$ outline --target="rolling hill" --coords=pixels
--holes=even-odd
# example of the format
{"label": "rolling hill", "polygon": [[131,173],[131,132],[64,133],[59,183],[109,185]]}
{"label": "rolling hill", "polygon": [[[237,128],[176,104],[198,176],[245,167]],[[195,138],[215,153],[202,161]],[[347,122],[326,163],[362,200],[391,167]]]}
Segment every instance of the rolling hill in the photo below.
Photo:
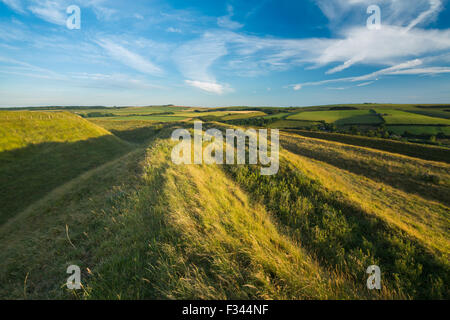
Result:
{"label": "rolling hill", "polygon": [[[10,128],[18,127],[24,120],[27,129],[19,132],[27,142],[19,148],[2,152],[2,181],[10,185],[6,192],[5,205],[18,206],[13,217],[0,226],[0,297],[11,299],[359,299],[446,299],[450,298],[449,229],[450,213],[449,204],[450,168],[444,153],[432,162],[421,156],[433,150],[448,150],[444,148],[400,143],[390,145],[383,151],[381,138],[373,148],[363,137],[339,136],[335,139],[320,135],[310,136],[289,132],[281,132],[280,171],[275,176],[261,176],[259,165],[175,165],[170,157],[175,142],[170,139],[172,131],[182,126],[192,130],[192,123],[175,124],[171,122],[157,125],[152,121],[94,119],[90,122],[75,116],[60,112],[61,122],[45,125],[55,131],[54,140],[46,143],[43,125],[33,124],[35,114],[30,112],[9,123]],[[64,288],[67,265],[78,264],[82,270],[82,290],[72,291]],[[374,263],[382,269],[382,291],[368,291],[366,268]],[[222,130],[234,126],[215,122],[204,125]],[[408,145],[415,146],[416,155],[407,155]],[[22,179],[12,179],[12,174]]]}
{"label": "rolling hill", "polygon": [[4,192],[0,200],[0,225],[58,186],[74,178],[87,170],[97,167],[132,149],[131,145],[116,137],[106,130],[69,112],[27,112],[1,111],[0,116],[0,178]]}

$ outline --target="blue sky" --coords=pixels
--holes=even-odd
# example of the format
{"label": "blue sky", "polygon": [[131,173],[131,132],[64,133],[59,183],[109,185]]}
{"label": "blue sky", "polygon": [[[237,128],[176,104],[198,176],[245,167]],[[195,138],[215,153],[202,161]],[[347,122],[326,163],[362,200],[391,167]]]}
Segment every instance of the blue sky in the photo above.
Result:
{"label": "blue sky", "polygon": [[[379,102],[406,103],[450,103],[450,6],[447,0],[250,0],[243,1],[162,0],[0,0],[0,107],[52,105],[105,105],[109,106],[170,104],[200,106],[250,105],[255,106],[300,106],[343,103]],[[71,4],[81,8],[81,28],[71,30],[65,25],[69,15],[65,11]],[[381,11],[381,28],[374,30],[367,27],[369,5],[378,5]]]}

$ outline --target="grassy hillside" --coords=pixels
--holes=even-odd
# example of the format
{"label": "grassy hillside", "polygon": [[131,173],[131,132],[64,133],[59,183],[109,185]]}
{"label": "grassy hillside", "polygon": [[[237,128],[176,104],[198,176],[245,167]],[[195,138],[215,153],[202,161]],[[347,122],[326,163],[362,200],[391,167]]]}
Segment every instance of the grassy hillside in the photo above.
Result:
{"label": "grassy hillside", "polygon": [[[168,159],[173,143],[163,139],[156,139],[145,153],[140,149],[102,167],[89,172],[52,192],[43,203],[31,207],[14,221],[0,227],[0,279],[3,285],[0,289],[0,298],[70,298],[75,293],[60,289],[66,278],[65,268],[71,264],[81,265],[83,272],[83,291],[76,293],[76,297],[89,299],[98,298],[125,299],[134,298],[241,299],[309,299],[378,297],[352,284],[343,275],[325,270],[294,241],[279,230],[273,219],[260,204],[251,202],[245,193],[217,167],[199,166],[176,167]],[[383,290],[382,297],[392,297],[392,293]]]}
{"label": "grassy hillside", "polygon": [[114,136],[106,130],[70,113],[64,112],[0,112],[0,119],[0,180],[5,191],[0,199],[0,225],[58,186],[76,177],[85,171],[101,165],[130,150],[132,146]]}
{"label": "grassy hillside", "polygon": [[381,114],[387,125],[403,125],[414,124],[418,125],[422,124],[427,125],[450,125],[450,120],[448,119],[434,117],[398,110],[386,109],[375,109],[380,114]]}
{"label": "grassy hillside", "polygon": [[0,111],[0,152],[22,148],[43,143],[48,143],[52,142],[59,143],[69,143],[110,135],[110,133],[98,126],[94,126],[89,122],[70,112],[56,112],[4,111]]}
{"label": "grassy hillside", "polygon": [[387,184],[404,191],[417,194],[427,198],[436,200],[450,205],[450,164],[427,161],[402,156],[365,148],[347,145],[339,143],[309,138],[302,137],[290,134],[283,134],[280,139],[282,146],[293,152],[310,158],[329,163],[336,167],[358,174],[362,174],[369,177],[374,180]]}
{"label": "grassy hillside", "polygon": [[289,130],[292,132],[302,136],[307,137],[333,141],[356,146],[366,147],[409,156],[427,160],[450,163],[450,148],[434,146],[423,145],[397,141],[388,140],[376,138],[371,138],[346,134],[299,130]]}
{"label": "grassy hillside", "polygon": [[[448,162],[449,149],[355,136],[318,132],[281,133],[280,171],[275,176],[261,176],[259,165],[174,165],[170,157],[174,142],[169,139],[173,129],[192,126],[191,122],[177,124],[138,120],[118,121],[107,118],[86,120],[66,113],[46,112],[33,113],[29,112],[7,120],[12,135],[6,130],[5,149],[0,154],[0,177],[6,186],[0,219],[0,298],[27,299],[286,299],[448,299],[450,295],[449,231],[450,219],[450,166]],[[82,268],[82,291],[65,290],[66,269],[72,263]],[[382,269],[382,291],[368,291],[366,268],[374,263]],[[278,121],[310,123],[306,121],[284,119],[293,112],[278,116],[277,110],[268,109],[274,124]],[[248,120],[249,111],[239,109],[230,117]],[[224,130],[233,126],[214,122],[203,125]],[[185,113],[206,114],[205,110],[188,109]],[[341,113],[356,110],[328,110]],[[42,123],[43,117],[56,116]]]}
{"label": "grassy hillside", "polygon": [[381,118],[369,110],[345,110],[341,111],[324,111],[306,112],[302,112],[288,117],[287,119],[289,120],[324,121],[330,123],[335,123],[340,125],[359,124],[378,124],[382,122]]}

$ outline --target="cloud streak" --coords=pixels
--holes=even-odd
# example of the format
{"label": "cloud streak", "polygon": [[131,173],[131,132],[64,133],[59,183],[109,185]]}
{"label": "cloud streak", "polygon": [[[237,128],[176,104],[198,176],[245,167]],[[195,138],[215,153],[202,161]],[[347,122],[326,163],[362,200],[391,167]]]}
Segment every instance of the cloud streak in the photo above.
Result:
{"label": "cloud streak", "polygon": [[106,39],[102,39],[95,42],[104,49],[108,53],[110,57],[123,64],[135,70],[146,74],[160,76],[164,73],[162,69],[138,54],[134,53],[110,40]]}

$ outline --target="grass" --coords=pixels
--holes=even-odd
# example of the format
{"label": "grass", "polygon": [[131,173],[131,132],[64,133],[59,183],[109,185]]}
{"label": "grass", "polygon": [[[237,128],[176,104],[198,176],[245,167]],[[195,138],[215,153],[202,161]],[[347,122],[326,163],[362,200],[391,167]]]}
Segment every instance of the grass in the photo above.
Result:
{"label": "grass", "polygon": [[450,120],[448,119],[437,118],[399,110],[389,109],[374,109],[380,114],[381,114],[387,125],[446,125],[450,125]]}
{"label": "grass", "polygon": [[289,155],[290,160],[296,159],[296,165],[308,170],[308,176],[318,179],[329,189],[345,193],[367,211],[382,218],[391,225],[395,225],[422,241],[424,245],[441,256],[448,256],[450,252],[450,246],[446,237],[449,220],[449,213],[450,165],[441,164],[408,158],[335,143],[285,136],[281,138],[283,146],[292,151]]}
{"label": "grass", "polygon": [[[155,139],[145,155],[141,148],[121,158],[89,172],[52,192],[45,200],[37,204],[0,229],[0,279],[2,283],[0,298],[36,298],[135,299],[153,298],[166,299],[295,299],[357,298],[362,296],[358,288],[341,275],[323,269],[294,242],[280,232],[270,216],[261,205],[251,202],[242,190],[217,167],[193,166],[183,167],[171,165],[169,160],[171,143],[164,139]],[[65,269],[70,264],[76,264],[82,267],[83,292],[70,292],[62,288],[67,276]]]}
{"label": "grass", "polygon": [[116,136],[123,140],[134,143],[144,143],[149,140],[160,130],[164,127],[164,124],[160,124],[147,121],[139,120],[117,121],[106,120],[96,119],[91,119],[90,121],[95,124],[104,128],[112,133]]}
{"label": "grass", "polygon": [[286,148],[291,151],[313,159],[329,163],[336,167],[358,174],[362,174],[374,180],[385,183],[410,193],[414,193],[430,199],[433,199],[450,205],[450,165],[443,163],[433,162],[422,160],[355,146],[351,146],[339,143],[296,136],[296,135],[283,134],[280,138],[281,144]]}
{"label": "grass", "polygon": [[257,117],[261,117],[266,116],[266,114],[262,112],[252,112],[248,113],[241,113],[230,115],[223,117],[222,116],[222,120],[227,121],[231,120],[248,119]]}
{"label": "grass", "polygon": [[318,121],[324,121],[328,123],[334,123],[338,125],[363,124],[378,124],[382,122],[380,118],[369,110],[344,110],[340,111],[325,111],[303,112],[298,113],[288,117],[288,120]]}
{"label": "grass", "polygon": [[321,263],[331,269],[343,271],[357,283],[364,283],[363,267],[374,264],[381,266],[383,270],[384,285],[394,292],[418,299],[429,297],[441,299],[449,296],[448,279],[449,264],[448,260],[432,254],[419,242],[410,238],[408,234],[351,202],[344,194],[326,188],[317,180],[313,180],[302,170],[288,162],[282,162],[280,173],[274,177],[258,176],[258,168],[254,166],[232,166],[226,167],[232,177],[258,200],[263,202],[266,206],[299,242],[312,254],[316,255]]}
{"label": "grass", "polygon": [[97,138],[102,136],[111,135],[108,131],[93,125],[80,117],[68,112],[56,112],[0,111],[0,152],[21,148],[41,143],[58,142],[74,142],[84,140],[91,138]]}
{"label": "grass", "polygon": [[308,121],[290,120],[278,120],[268,126],[271,128],[278,129],[305,128],[309,128],[313,126],[318,125],[321,123],[319,122]]}
{"label": "grass", "polygon": [[[4,149],[0,156],[0,177],[6,184],[2,208],[9,208],[0,227],[0,298],[9,299],[335,299],[446,299],[450,296],[449,231],[450,168],[448,162],[448,149],[353,136],[317,132],[281,133],[281,169],[275,176],[261,176],[259,165],[199,165],[177,166],[170,159],[173,143],[169,136],[180,124],[128,119],[119,121],[106,118],[85,120],[73,115],[57,112],[34,113],[18,113],[4,121],[14,136],[5,131]],[[64,287],[67,266],[72,264],[81,266],[83,291],[68,291]],[[367,291],[365,269],[372,264],[380,265],[382,272],[382,292]],[[277,122],[297,125],[314,125],[313,121],[285,120],[283,115]],[[232,126],[215,123],[204,125],[224,129]],[[251,116],[240,109],[238,116]],[[190,111],[200,116],[205,113]]]}
{"label": "grass", "polygon": [[443,134],[447,136],[450,136],[450,126],[434,126],[426,125],[428,126],[403,125],[405,126],[399,125],[401,126],[398,125],[394,126],[387,126],[388,130],[393,132],[398,135],[402,135],[406,133],[408,133],[419,136],[422,135],[434,135]]}
{"label": "grass", "polygon": [[103,164],[131,150],[132,146],[114,136],[106,130],[70,113],[57,113],[53,114],[28,112],[24,113],[6,112],[1,114],[4,125],[1,130],[6,134],[1,141],[0,164],[0,178],[3,190],[7,190],[0,199],[0,224],[5,222],[61,184],[67,182],[88,170]]}
{"label": "grass", "polygon": [[392,153],[400,154],[426,160],[450,163],[450,149],[445,147],[431,146],[397,141],[359,136],[344,134],[319,132],[300,130],[293,130],[297,134],[306,137],[332,141],[339,142],[345,144],[380,150]]}
{"label": "grass", "polygon": [[[110,120],[121,121],[144,121],[163,122],[176,122],[185,120],[187,117],[173,116],[169,116],[169,115],[165,116],[151,115],[143,115],[139,116],[125,116],[113,117],[109,118]],[[96,119],[103,119],[101,118],[93,118]]]}

